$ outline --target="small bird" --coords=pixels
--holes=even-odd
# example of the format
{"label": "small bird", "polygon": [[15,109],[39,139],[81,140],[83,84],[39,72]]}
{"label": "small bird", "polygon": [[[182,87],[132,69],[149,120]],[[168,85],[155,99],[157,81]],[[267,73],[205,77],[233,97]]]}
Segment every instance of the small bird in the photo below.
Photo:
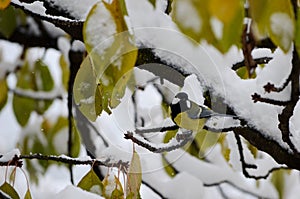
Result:
{"label": "small bird", "polygon": [[221,114],[217,113],[211,110],[210,109],[200,105],[188,99],[188,97],[187,93],[183,92],[179,92],[175,97],[173,100],[172,104],[170,105],[171,117],[173,121],[176,125],[180,127],[188,130],[192,130],[197,132],[203,129],[204,126],[206,121],[211,117],[216,116],[227,116],[229,115]]}

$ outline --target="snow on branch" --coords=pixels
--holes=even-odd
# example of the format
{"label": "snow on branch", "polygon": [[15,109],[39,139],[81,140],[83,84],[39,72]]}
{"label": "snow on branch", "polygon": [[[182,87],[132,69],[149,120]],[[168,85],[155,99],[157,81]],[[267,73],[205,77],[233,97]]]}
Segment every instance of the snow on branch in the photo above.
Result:
{"label": "snow on branch", "polygon": [[86,165],[97,166],[114,167],[118,168],[123,171],[126,172],[129,167],[129,162],[122,162],[124,161],[120,160],[117,162],[113,162],[109,159],[107,159],[103,161],[96,159],[85,159],[73,158],[63,155],[59,156],[49,155],[45,155],[37,153],[38,154],[22,155],[15,155],[9,160],[1,161],[2,158],[0,158],[0,166],[11,166],[22,167],[23,165],[23,160],[27,159],[30,160],[34,159],[48,161],[53,161],[67,164],[76,165]]}
{"label": "snow on branch", "polygon": [[155,144],[148,141],[144,139],[144,138],[137,134],[131,133],[133,132],[128,132],[124,134],[125,138],[124,136],[125,139],[129,139],[133,142],[142,147],[147,149],[152,152],[156,153],[169,152],[173,150],[177,149],[183,146],[189,142],[191,139],[192,141],[192,132],[190,131],[186,132],[177,132],[176,136],[172,139],[166,144]]}

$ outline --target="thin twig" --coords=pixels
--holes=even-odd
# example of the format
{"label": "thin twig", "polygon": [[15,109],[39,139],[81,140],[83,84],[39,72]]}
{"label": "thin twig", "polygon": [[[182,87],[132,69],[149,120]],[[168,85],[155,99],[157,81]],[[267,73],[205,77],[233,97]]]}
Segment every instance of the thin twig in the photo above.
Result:
{"label": "thin twig", "polygon": [[0,166],[11,166],[22,167],[23,163],[22,160],[25,159],[31,160],[33,159],[49,161],[53,161],[67,164],[78,165],[82,165],[101,166],[110,167],[121,168],[122,171],[126,172],[129,166],[129,162],[125,162],[121,160],[117,162],[111,162],[110,158],[104,161],[102,161],[97,159],[81,160],[77,158],[72,158],[67,156],[63,156],[45,155],[37,153],[38,154],[22,155],[15,155],[10,161],[0,162]]}
{"label": "thin twig", "polygon": [[238,134],[234,133],[235,134],[236,142],[237,140],[238,149],[240,156],[240,160],[242,165],[242,169],[244,176],[248,178],[252,178],[256,180],[262,179],[266,179],[271,173],[277,170],[282,170],[280,169],[289,170],[290,168],[284,166],[280,167],[275,167],[271,169],[264,175],[257,176],[249,174],[247,170],[247,168],[250,169],[257,169],[257,166],[255,165],[249,164],[245,162],[241,140]]}
{"label": "thin twig", "polygon": [[[256,64],[266,64],[274,58],[270,57],[262,57],[260,58],[256,58],[255,57],[254,62],[256,62]],[[232,69],[233,70],[237,70],[242,67],[245,66],[245,62],[243,59],[243,61],[233,64]]]}
{"label": "thin twig", "polygon": [[222,181],[213,183],[204,183],[203,186],[208,187],[218,186],[222,184],[226,184],[230,185],[240,191],[249,195],[253,196],[257,198],[264,199],[272,199],[270,198],[263,197],[246,189],[244,189],[227,180]]}
{"label": "thin twig", "polygon": [[180,128],[176,125],[173,126],[161,127],[146,129],[137,129],[136,128],[135,133],[140,134],[152,133],[157,132],[164,132],[170,130],[176,130]]}
{"label": "thin twig", "polygon": [[262,96],[256,93],[255,93],[252,95],[251,96],[254,103],[259,102],[267,103],[270,104],[280,106],[285,106],[290,102],[286,101],[282,101],[266,98],[260,97]]}
{"label": "thin twig", "polygon": [[124,138],[132,140],[132,142],[133,142],[144,148],[145,148],[152,152],[156,153],[169,152],[173,150],[177,149],[183,146],[189,142],[192,138],[192,134],[191,132],[184,134],[177,134],[176,137],[178,144],[172,145],[168,145],[168,143],[163,146],[158,148],[153,146],[149,142],[145,140],[143,141],[133,136],[135,135],[131,132],[128,132],[124,134]]}

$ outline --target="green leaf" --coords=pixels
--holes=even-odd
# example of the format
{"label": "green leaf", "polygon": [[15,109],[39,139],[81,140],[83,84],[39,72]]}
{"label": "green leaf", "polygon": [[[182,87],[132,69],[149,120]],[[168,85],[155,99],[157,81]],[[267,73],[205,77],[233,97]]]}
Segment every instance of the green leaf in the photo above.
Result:
{"label": "green leaf", "polygon": [[1,92],[0,99],[0,112],[5,105],[7,101],[8,95],[8,88],[7,83],[5,79],[0,79],[0,94]]}
{"label": "green leaf", "polygon": [[[4,37],[9,38],[15,30],[17,26],[17,22],[15,13],[15,9],[11,6],[7,7],[5,10],[1,10],[2,9],[6,7],[3,3],[1,0],[0,1],[0,28],[0,32]],[[5,2],[9,2],[7,3],[11,2],[9,0]],[[1,3],[1,1],[2,2],[2,6]]]}
{"label": "green leaf", "polygon": [[102,191],[104,186],[98,177],[94,172],[92,168],[80,181],[77,186],[84,190],[101,195],[102,195]]}
{"label": "green leaf", "polygon": [[27,189],[24,199],[32,199],[31,194],[29,189]]}
{"label": "green leaf", "polygon": [[[41,60],[37,60],[35,63],[34,67],[34,71],[35,85],[37,91],[50,91],[52,90],[54,86],[54,82],[47,65]],[[40,101],[36,101],[36,109],[37,113],[42,114],[49,108],[53,101],[54,100],[38,100]]]}
{"label": "green leaf", "polygon": [[[13,99],[13,110],[16,118],[18,122],[21,126],[25,126],[27,123],[30,117],[31,112],[35,110],[35,106],[36,104],[35,100],[25,97],[24,97],[14,94]],[[34,76],[29,68],[29,65],[27,61],[24,66],[18,71],[17,76],[18,81],[17,82],[17,88],[20,88],[24,90],[33,90],[35,86],[34,80]]]}
{"label": "green leaf", "polygon": [[71,156],[74,157],[78,157],[78,156],[80,152],[81,143],[80,134],[77,128],[74,118],[72,118],[72,130],[73,134],[72,137],[72,141]]}
{"label": "green leaf", "polygon": [[138,199],[136,198],[140,198],[139,193],[140,188],[142,181],[142,171],[141,167],[140,158],[136,151],[134,151],[133,154],[130,165],[128,174],[127,175],[127,185],[126,187],[127,193],[133,193],[133,198]]}
{"label": "green leaf", "polygon": [[62,83],[66,91],[67,89],[68,91],[68,83],[69,79],[70,71],[69,67],[66,61],[65,60],[63,55],[60,56],[59,64],[60,62],[60,66],[62,73]]}
{"label": "green leaf", "polygon": [[20,198],[16,190],[11,185],[6,182],[5,182],[0,186],[0,190],[8,195],[13,199],[18,199]]}
{"label": "green leaf", "polygon": [[83,32],[86,48],[89,54],[82,64],[75,79],[74,88],[74,98],[76,103],[83,114],[89,119],[94,121],[99,114],[104,110],[108,113],[111,113],[111,108],[115,108],[120,102],[120,99],[124,96],[125,89],[132,77],[132,72],[137,56],[137,50],[134,45],[132,36],[127,30],[127,26],[124,19],[124,14],[127,12],[123,1],[114,0],[111,4],[103,2],[98,2],[91,10],[84,25]]}

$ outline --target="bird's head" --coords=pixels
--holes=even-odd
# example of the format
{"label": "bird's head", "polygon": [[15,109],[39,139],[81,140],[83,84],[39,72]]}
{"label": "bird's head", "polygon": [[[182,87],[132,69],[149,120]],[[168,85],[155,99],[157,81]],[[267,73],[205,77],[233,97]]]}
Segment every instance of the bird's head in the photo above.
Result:
{"label": "bird's head", "polygon": [[173,114],[178,114],[178,113],[186,111],[191,108],[191,103],[189,99],[188,100],[188,96],[187,93],[183,92],[178,92],[180,93],[176,94],[172,102],[171,106],[171,110]]}

